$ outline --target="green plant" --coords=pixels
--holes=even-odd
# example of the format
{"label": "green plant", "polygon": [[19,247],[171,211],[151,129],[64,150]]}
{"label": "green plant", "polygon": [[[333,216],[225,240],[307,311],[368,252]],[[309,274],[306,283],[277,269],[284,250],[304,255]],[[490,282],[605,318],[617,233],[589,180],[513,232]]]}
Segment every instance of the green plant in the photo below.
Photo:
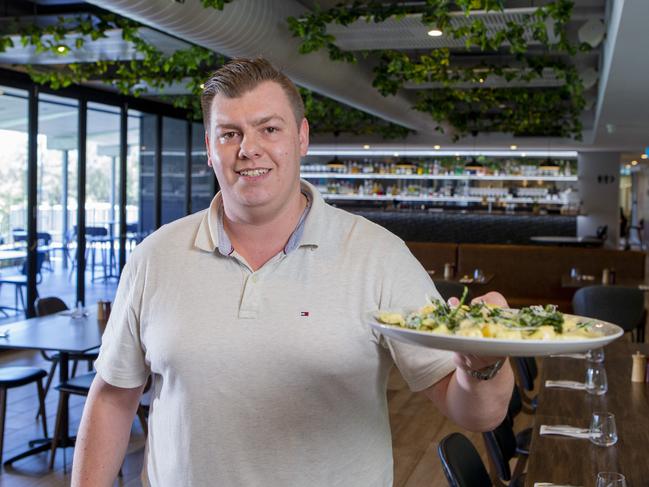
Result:
{"label": "green plant", "polygon": [[[163,100],[187,111],[194,120],[201,120],[200,92],[207,73],[224,62],[224,57],[200,46],[192,46],[166,55],[138,36],[139,24],[112,14],[96,18],[88,15],[69,18],[60,17],[55,24],[42,27],[32,24],[19,28],[22,45],[33,45],[37,52],[50,51],[61,57],[62,64],[54,69],[50,66],[27,66],[27,72],[35,82],[58,89],[72,85],[99,79],[110,82],[123,94],[138,96],[151,92],[164,92],[164,88],[179,83],[183,83],[189,94],[179,96],[161,95]],[[379,134],[386,138],[404,137],[411,131],[403,127],[381,120],[366,113],[341,104],[306,90],[302,90],[307,115],[314,133],[325,133]],[[125,61],[100,61],[85,63],[64,63],[65,59],[84,46],[87,41],[106,37],[109,29],[121,29],[122,38],[132,44],[137,54],[133,59]],[[0,45],[12,46],[11,37],[0,37]]]}
{"label": "green plant", "polygon": [[[176,83],[183,83],[188,90],[196,96],[200,94],[200,87],[205,77],[205,73],[224,62],[224,57],[199,46],[191,46],[168,55],[162,52],[139,36],[138,30],[140,25],[133,21],[111,14],[101,16],[81,15],[70,17],[59,17],[56,23],[44,27],[36,24],[18,25],[22,46],[33,45],[37,54],[48,51],[61,57],[62,64],[53,69],[48,66],[26,66],[27,72],[34,81],[56,89],[93,80],[100,79],[111,83],[123,94],[138,96],[151,90],[157,91]],[[66,59],[76,50],[82,49],[86,42],[106,38],[108,30],[120,29],[122,38],[131,43],[136,53],[132,59],[124,61],[114,60],[103,60],[85,63],[65,63]],[[11,37],[0,38],[0,47],[12,47]]]}
{"label": "green plant", "polygon": [[414,131],[401,126],[380,119],[364,112],[339,103],[327,98],[318,95],[306,89],[299,89],[305,104],[305,113],[312,131],[316,133],[332,133],[336,135],[342,133],[358,135],[379,135],[386,139],[403,138]]}
{"label": "green plant", "polygon": [[223,10],[225,4],[230,3],[234,0],[201,0],[201,4],[206,8],[214,8],[218,10]]}
{"label": "green plant", "polygon": [[[450,123],[455,129],[454,138],[481,131],[497,131],[518,134],[553,135],[581,138],[580,114],[585,104],[581,82],[575,68],[549,55],[527,57],[526,32],[531,32],[533,39],[552,51],[571,54],[590,48],[585,45],[575,46],[569,42],[565,28],[571,16],[573,4],[572,0],[557,0],[538,8],[520,23],[509,22],[500,30],[490,33],[482,19],[476,15],[469,23],[451,23],[454,12],[462,12],[466,17],[476,10],[503,11],[503,0],[426,0],[423,4],[383,3],[376,1],[355,1],[351,4],[341,3],[328,10],[317,9],[301,18],[288,18],[289,27],[293,34],[301,39],[300,52],[304,54],[326,48],[331,59],[355,62],[361,57],[373,56],[376,60],[373,84],[383,96],[394,95],[407,84],[435,83],[442,87],[419,93],[415,109],[429,113],[439,123],[438,130],[442,131],[442,123]],[[333,23],[346,26],[361,19],[370,22],[380,23],[393,16],[398,17],[415,13],[421,14],[422,23],[442,30],[446,36],[464,40],[466,48],[497,52],[506,47],[514,56],[516,64],[508,65],[483,62],[469,67],[454,65],[450,49],[436,49],[424,54],[415,54],[392,50],[354,53],[342,50],[335,45],[336,38],[327,32],[327,25]],[[468,90],[454,87],[459,83],[485,83],[489,77],[498,76],[507,81],[528,81],[541,77],[547,67],[565,84],[562,88],[530,91],[526,96],[524,89],[510,87],[494,89],[479,88]],[[550,23],[558,38],[553,45],[547,31]],[[516,109],[507,101],[517,99],[522,105]],[[535,109],[534,103],[556,103],[552,106],[540,105],[544,109]],[[476,115],[485,120],[475,120]]]}

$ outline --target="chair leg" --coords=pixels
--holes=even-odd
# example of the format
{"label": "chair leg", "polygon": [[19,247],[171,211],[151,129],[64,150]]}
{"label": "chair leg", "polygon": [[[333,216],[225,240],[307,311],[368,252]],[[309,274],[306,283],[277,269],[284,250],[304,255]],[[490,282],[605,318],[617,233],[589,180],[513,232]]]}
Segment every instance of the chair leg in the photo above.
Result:
{"label": "chair leg", "polygon": [[44,436],[46,438],[48,438],[48,432],[46,415],[45,402],[45,394],[43,386],[42,379],[39,379],[37,383],[38,396],[39,400],[39,412],[41,412],[41,416]]}
{"label": "chair leg", "polygon": [[2,467],[2,458],[4,438],[5,419],[6,413],[6,400],[7,390],[4,388],[0,388],[0,472]]}
{"label": "chair leg", "polygon": [[61,435],[61,426],[65,404],[67,400],[68,393],[61,390],[58,404],[57,411],[54,434],[53,433],[52,442],[50,455],[49,468],[51,470],[53,470],[56,452],[56,449],[58,445],[58,441]]}
{"label": "chair leg", "polygon": [[76,372],[78,364],[78,360],[74,360],[71,372],[71,376],[72,378],[76,376]]}
{"label": "chair leg", "polygon": [[[50,369],[44,390],[44,395],[45,397],[48,393],[49,389],[54,376],[55,371],[58,364],[58,360],[52,360],[52,365]],[[44,413],[44,409],[42,412],[40,407],[36,417],[38,418],[38,415]]]}
{"label": "chair leg", "polygon": [[143,431],[146,437],[147,435],[148,437],[148,422],[147,420],[145,408],[140,404],[139,406],[138,404],[137,415],[139,420]]}

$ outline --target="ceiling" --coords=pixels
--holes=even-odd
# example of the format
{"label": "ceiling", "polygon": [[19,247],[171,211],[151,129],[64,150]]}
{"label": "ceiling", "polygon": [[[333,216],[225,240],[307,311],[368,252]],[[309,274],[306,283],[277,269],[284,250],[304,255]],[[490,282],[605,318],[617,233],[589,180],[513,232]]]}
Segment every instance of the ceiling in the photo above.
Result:
{"label": "ceiling", "polygon": [[[586,107],[582,115],[583,141],[540,137],[514,137],[510,134],[494,133],[462,138],[454,144],[451,131],[441,134],[435,131],[436,124],[428,115],[410,109],[418,91],[438,88],[434,83],[416,85],[408,83],[396,96],[382,97],[372,85],[372,68],[376,60],[371,56],[356,64],[331,61],[326,53],[321,51],[305,55],[298,54],[299,41],[288,32],[285,20],[288,16],[299,16],[309,12],[316,4],[326,9],[337,3],[330,0],[232,0],[222,12],[201,7],[200,0],[91,0],[87,3],[58,0],[39,0],[40,10],[56,8],[79,9],[90,4],[136,20],[149,27],[140,32],[168,51],[190,42],[203,46],[230,57],[263,55],[279,66],[299,84],[327,96],[417,131],[404,141],[386,143],[376,138],[319,136],[313,141],[322,146],[357,147],[361,144],[399,148],[425,148],[438,144],[448,149],[506,148],[515,143],[521,149],[538,149],[618,150],[639,154],[649,142],[649,63],[644,62],[649,44],[649,31],[645,25],[649,15],[649,0],[576,0],[568,32],[573,41],[589,34],[596,39],[598,26],[605,26],[605,37],[591,52],[564,58],[577,67],[585,87]],[[461,41],[426,35],[427,29],[414,15],[377,24],[359,21],[347,27],[329,26],[327,31],[335,36],[337,47],[351,51],[382,48],[417,53],[440,47],[449,47],[458,63],[470,66],[486,60],[491,63],[512,61],[507,50],[497,53],[466,52]],[[132,49],[115,34],[106,39],[91,44],[77,55],[78,60],[125,59],[133,55]],[[497,26],[509,20],[514,21],[531,8],[546,4],[547,0],[505,0],[505,12],[483,15],[488,26]],[[30,48],[14,48],[0,55],[0,64],[52,63],[51,55],[36,55]],[[541,77],[525,86],[555,86],[562,82],[547,68]],[[490,77],[485,85],[497,88],[507,83],[502,79]],[[461,14],[452,18],[454,23],[468,22]],[[530,44],[530,52],[538,51],[541,47]],[[473,87],[469,82],[461,87]]]}

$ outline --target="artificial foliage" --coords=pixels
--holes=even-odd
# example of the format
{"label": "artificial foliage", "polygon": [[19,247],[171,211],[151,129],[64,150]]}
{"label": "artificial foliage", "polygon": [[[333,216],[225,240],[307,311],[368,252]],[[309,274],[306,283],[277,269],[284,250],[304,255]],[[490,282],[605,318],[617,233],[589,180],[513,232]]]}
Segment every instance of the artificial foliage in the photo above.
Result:
{"label": "artificial foliage", "polygon": [[385,139],[404,138],[413,131],[404,127],[382,120],[367,113],[334,101],[305,89],[299,89],[304,101],[306,117],[309,121],[310,129],[316,133],[331,133],[337,136],[342,133],[357,135],[379,135]]}
{"label": "artificial foliage", "polygon": [[[304,17],[287,19],[293,35],[301,39],[300,53],[305,54],[326,48],[332,60],[354,62],[371,56],[375,63],[373,84],[383,96],[394,95],[407,84],[437,83],[440,88],[419,91],[415,109],[428,113],[439,123],[438,130],[442,131],[442,124],[452,124],[455,138],[478,132],[507,132],[519,135],[546,135],[581,138],[579,117],[585,105],[581,81],[574,68],[548,53],[574,54],[591,48],[585,44],[573,45],[567,37],[566,26],[571,17],[573,2],[569,0],[556,0],[538,8],[520,23],[508,22],[498,31],[490,34],[481,16],[472,16],[470,22],[455,26],[451,21],[454,13],[460,12],[467,16],[478,10],[499,12],[504,10],[504,2],[500,0],[428,0],[419,3],[403,2],[384,3],[372,0],[341,3],[327,10],[317,8]],[[348,52],[337,47],[335,37],[327,32],[327,24],[349,25],[360,20],[379,24],[391,17],[402,17],[408,14],[420,14],[422,24],[442,30],[445,36],[464,40],[466,50],[494,53],[508,51],[516,61],[511,65],[484,63],[468,67],[455,65],[453,54],[449,49],[442,48],[423,53],[391,50]],[[552,69],[555,76],[565,84],[561,87],[529,90],[513,87],[464,89],[453,86],[460,82],[485,83],[490,76],[498,76],[508,81],[530,81],[543,75],[544,68]],[[545,48],[547,54],[528,57],[527,32],[531,32],[532,38]],[[558,38],[552,43],[547,30],[550,26]],[[513,108],[509,100],[518,100],[522,105]]]}
{"label": "artificial foliage", "polygon": [[[81,15],[70,17],[59,17],[57,22],[46,26],[40,26],[36,24],[20,25],[17,28],[23,46],[34,46],[36,54],[50,51],[61,58],[61,64],[53,68],[41,65],[37,66],[28,65],[26,69],[31,78],[36,82],[56,89],[93,80],[101,80],[111,83],[123,94],[138,96],[150,90],[161,90],[175,83],[183,83],[190,92],[198,94],[206,71],[222,64],[224,58],[207,49],[193,45],[185,49],[179,50],[167,55],[140,37],[138,32],[140,25],[133,21],[111,14],[99,15]],[[131,43],[136,53],[131,60],[102,60],[91,62],[65,62],[75,50],[81,50],[87,42],[107,38],[107,31],[119,28],[123,40]],[[0,41],[0,51],[13,45],[10,36],[5,36],[10,42]]]}
{"label": "artificial foliage", "polygon": [[[191,118],[199,121],[202,117],[200,98],[203,84],[210,72],[224,63],[225,57],[204,48],[194,45],[167,55],[140,37],[138,31],[140,25],[133,21],[111,14],[98,16],[82,15],[71,17],[59,17],[55,23],[45,26],[33,24],[14,26],[14,30],[19,32],[21,45],[34,47],[36,53],[50,52],[61,58],[61,64],[54,67],[50,65],[26,66],[27,72],[35,82],[57,89],[94,80],[101,80],[111,83],[121,94],[137,96],[159,92],[172,85],[182,82],[189,94],[183,95],[159,95],[162,100],[187,110]],[[306,112],[313,133],[379,134],[386,139],[404,137],[411,131],[309,91],[302,89]],[[66,63],[66,58],[83,48],[86,42],[106,38],[108,30],[120,29],[122,38],[131,43],[136,53],[133,59]],[[0,37],[0,52],[14,45],[10,36]],[[203,0],[204,6],[218,8],[229,2],[211,2]]]}

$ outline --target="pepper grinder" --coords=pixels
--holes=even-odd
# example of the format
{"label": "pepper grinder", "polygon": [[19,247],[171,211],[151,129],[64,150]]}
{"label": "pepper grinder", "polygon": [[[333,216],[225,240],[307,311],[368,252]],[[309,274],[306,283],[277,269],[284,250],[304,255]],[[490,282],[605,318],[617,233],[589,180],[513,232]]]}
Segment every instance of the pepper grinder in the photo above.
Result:
{"label": "pepper grinder", "polygon": [[646,356],[638,351],[632,355],[633,361],[632,367],[631,382],[645,382],[646,364]]}

